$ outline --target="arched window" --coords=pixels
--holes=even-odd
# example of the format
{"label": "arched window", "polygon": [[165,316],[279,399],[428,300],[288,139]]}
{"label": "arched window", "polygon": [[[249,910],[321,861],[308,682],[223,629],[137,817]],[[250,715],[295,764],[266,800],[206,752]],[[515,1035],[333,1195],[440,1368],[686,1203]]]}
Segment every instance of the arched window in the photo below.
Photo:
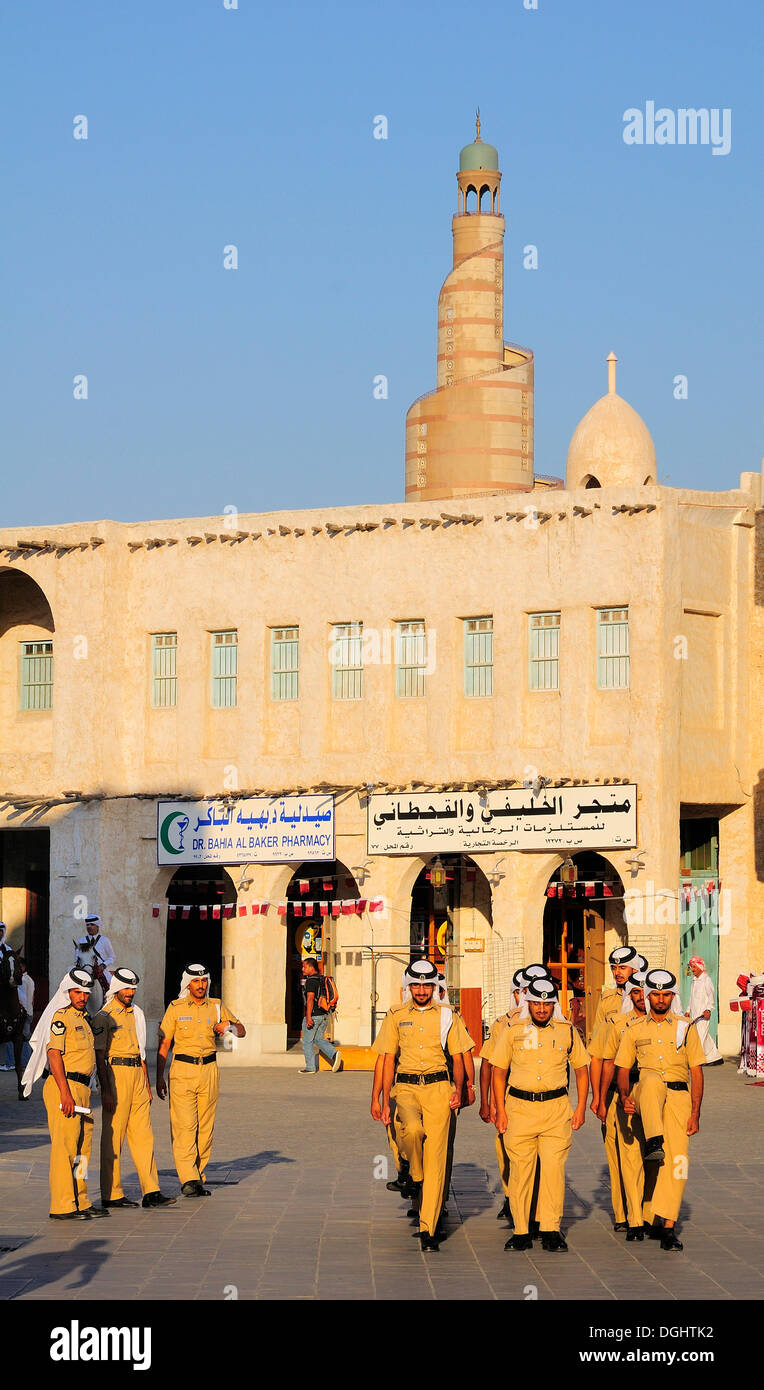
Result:
{"label": "arched window", "polygon": [[585,489],[598,488],[602,487],[599,481],[594,475],[587,475],[584,482]]}

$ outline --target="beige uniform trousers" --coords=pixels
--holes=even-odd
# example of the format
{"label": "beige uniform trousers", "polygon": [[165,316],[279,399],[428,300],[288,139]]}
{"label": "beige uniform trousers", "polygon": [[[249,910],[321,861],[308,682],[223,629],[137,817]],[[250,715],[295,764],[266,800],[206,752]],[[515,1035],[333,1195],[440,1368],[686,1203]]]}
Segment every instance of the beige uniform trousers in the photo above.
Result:
{"label": "beige uniform trousers", "polygon": [[[660,1076],[645,1073],[631,1092],[642,1122],[645,1140],[662,1134],[664,1141],[665,1159],[656,1176],[649,1203],[645,1203],[644,1220],[651,1220],[653,1215],[673,1222],[677,1219],[687,1178],[689,1158],[689,1137],[686,1130],[692,1107],[690,1092],[669,1090]],[[655,1164],[647,1164],[648,1169],[655,1168]]]}
{"label": "beige uniform trousers", "polygon": [[613,1214],[616,1223],[627,1221],[630,1227],[641,1226],[643,1221],[642,1207],[644,1188],[644,1174],[641,1139],[642,1129],[639,1117],[626,1115],[617,1092],[611,1096],[607,1105],[606,1120],[602,1128],[609,1173]]}
{"label": "beige uniform trousers", "polygon": [[505,1137],[509,1160],[509,1198],[515,1233],[520,1236],[528,1233],[535,1172],[538,1158],[540,1170],[537,1217],[541,1231],[559,1231],[563,1213],[565,1164],[572,1140],[571,1109],[568,1097],[564,1095],[553,1100],[537,1102],[522,1100],[508,1094],[506,1100],[508,1126]]}
{"label": "beige uniform trousers", "polygon": [[[44,1083],[43,1094],[51,1140],[49,1177],[51,1214],[60,1214],[89,1208],[92,1204],[87,1191],[87,1179],[94,1127],[93,1117],[76,1114],[68,1119],[60,1109],[60,1093],[57,1083],[51,1075]],[[69,1079],[68,1084],[76,1106],[90,1107],[90,1090],[88,1086]]]}
{"label": "beige uniform trousers", "polygon": [[448,1080],[426,1085],[396,1083],[394,1088],[397,1134],[400,1150],[409,1163],[411,1180],[422,1183],[420,1214],[420,1230],[434,1235],[442,1204],[445,1184],[449,1136],[452,1112],[449,1103],[453,1088]]}
{"label": "beige uniform trousers", "polygon": [[219,1088],[218,1064],[197,1065],[174,1060],[170,1069],[169,1092],[171,1135],[174,1161],[181,1185],[191,1181],[204,1181],[205,1171],[211,1155],[215,1115]]}
{"label": "beige uniform trousers", "polygon": [[500,1177],[505,1198],[509,1198],[509,1179],[510,1165],[505,1141],[507,1135],[501,1135],[497,1133],[495,1141],[496,1154]]}
{"label": "beige uniform trousers", "polygon": [[390,1103],[390,1122],[386,1127],[387,1140],[394,1160],[397,1171],[400,1172],[401,1166],[401,1162],[404,1157],[401,1153],[398,1141],[396,1126],[396,1108],[394,1100],[391,1094]]}
{"label": "beige uniform trousers", "polygon": [[121,1180],[120,1161],[121,1150],[126,1139],[140,1182],[142,1194],[160,1190],[154,1151],[154,1140],[151,1126],[149,1090],[143,1068],[117,1066],[110,1069],[117,1098],[116,1110],[111,1115],[102,1107],[102,1121],[100,1155],[101,1167],[100,1171],[101,1193],[103,1201],[117,1200],[124,1196]]}

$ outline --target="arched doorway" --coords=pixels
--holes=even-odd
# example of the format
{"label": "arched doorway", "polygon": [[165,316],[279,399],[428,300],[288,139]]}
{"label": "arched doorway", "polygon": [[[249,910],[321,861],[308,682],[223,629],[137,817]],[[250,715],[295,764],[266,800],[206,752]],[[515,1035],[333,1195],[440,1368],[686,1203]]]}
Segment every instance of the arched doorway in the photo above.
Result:
{"label": "arched doorway", "polygon": [[337,932],[333,925],[339,917],[349,915],[348,904],[360,901],[358,884],[352,872],[339,860],[318,863],[310,862],[301,865],[292,876],[286,890],[287,911],[285,917],[285,1018],[287,1029],[287,1047],[292,1046],[300,1037],[303,1016],[302,981],[302,962],[309,955],[321,961],[321,973],[331,973],[331,955]]}
{"label": "arched doorway", "polygon": [[434,856],[422,869],[413,886],[411,896],[410,943],[412,959],[426,957],[446,973],[450,1001],[464,1016],[469,1032],[478,1046],[482,1043],[482,1001],[484,964],[492,930],[491,887],[486,876],[473,859],[463,854]]}
{"label": "arched doorway", "polygon": [[[604,857],[592,852],[582,852],[572,856],[552,874],[547,885],[543,927],[543,960],[561,987],[560,1000],[564,1012],[589,1040],[605,977],[605,930],[608,911],[623,911],[623,883],[613,867]],[[574,868],[573,881],[566,881],[571,860]]]}
{"label": "arched doorway", "polygon": [[165,891],[168,903],[165,948],[165,972],[164,995],[165,1005],[177,997],[183,970],[187,964],[197,962],[204,964],[211,974],[210,994],[220,997],[222,973],[222,926],[224,918],[235,914],[237,893],[229,874],[220,865],[178,867]]}

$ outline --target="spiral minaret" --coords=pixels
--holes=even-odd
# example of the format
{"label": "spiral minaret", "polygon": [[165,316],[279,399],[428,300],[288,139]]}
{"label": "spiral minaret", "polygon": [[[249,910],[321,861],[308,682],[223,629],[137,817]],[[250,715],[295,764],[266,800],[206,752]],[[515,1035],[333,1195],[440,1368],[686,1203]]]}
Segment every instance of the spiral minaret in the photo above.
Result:
{"label": "spiral minaret", "polygon": [[497,149],[481,141],[479,113],[476,139],[461,150],[458,183],[458,213],[452,218],[453,268],[441,287],[438,304],[437,387],[411,405],[406,420],[406,500],[444,499],[533,489],[533,352],[503,341],[504,307],[503,248],[505,221],[499,210],[500,177]]}

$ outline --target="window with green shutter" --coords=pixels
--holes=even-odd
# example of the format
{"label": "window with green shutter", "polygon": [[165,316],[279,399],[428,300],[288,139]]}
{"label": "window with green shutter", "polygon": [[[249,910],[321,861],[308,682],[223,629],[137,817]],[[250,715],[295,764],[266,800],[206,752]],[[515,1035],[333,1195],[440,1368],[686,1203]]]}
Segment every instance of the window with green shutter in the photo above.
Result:
{"label": "window with green shutter", "polygon": [[20,710],[31,711],[51,710],[52,706],[53,686],[53,643],[49,641],[21,642],[20,697]]}
{"label": "window with green shutter", "polygon": [[299,627],[281,627],[271,629],[271,700],[283,701],[298,700],[299,661]]}
{"label": "window with green shutter", "polygon": [[152,708],[171,708],[177,706],[177,633],[152,634]]}
{"label": "window with green shutter", "polygon": [[559,689],[559,665],[561,612],[546,612],[529,615],[529,689],[537,691],[553,691]]}
{"label": "window with green shutter", "polygon": [[628,614],[628,607],[601,609],[597,611],[597,685],[600,690],[629,689],[630,679],[629,627]]}
{"label": "window with green shutter", "polygon": [[238,642],[237,631],[212,632],[212,675],[211,702],[213,708],[227,708],[237,706],[237,670]]}
{"label": "window with green shutter", "polygon": [[491,696],[493,692],[493,616],[486,617],[465,619],[464,626],[465,696]]}
{"label": "window with green shutter", "polygon": [[363,654],[362,649],[363,627],[362,623],[333,624],[331,653],[332,669],[332,699],[337,700],[354,700],[363,698]]}
{"label": "window with green shutter", "polygon": [[423,697],[426,693],[427,639],[424,620],[398,622],[396,636],[396,695],[403,697]]}

